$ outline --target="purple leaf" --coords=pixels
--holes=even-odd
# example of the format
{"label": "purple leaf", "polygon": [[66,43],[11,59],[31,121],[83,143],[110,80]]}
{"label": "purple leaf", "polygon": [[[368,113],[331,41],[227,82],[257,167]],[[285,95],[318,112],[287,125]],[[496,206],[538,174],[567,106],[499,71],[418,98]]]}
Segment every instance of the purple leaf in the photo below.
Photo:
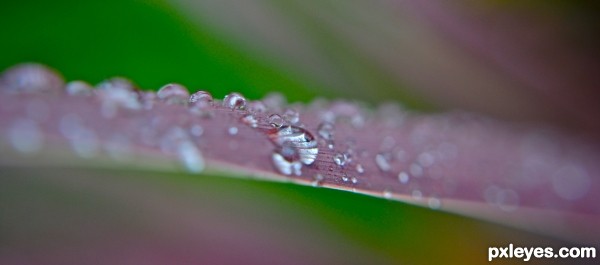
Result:
{"label": "purple leaf", "polygon": [[277,96],[271,96],[259,101],[251,101],[236,93],[229,94],[223,101],[213,99],[208,92],[195,92],[191,98],[182,85],[167,85],[157,93],[138,90],[133,84],[125,79],[111,79],[101,84],[93,91],[81,82],[65,84],[54,72],[40,65],[20,65],[7,71],[0,82],[0,105],[1,165],[38,165],[99,166],[114,167],[129,165],[156,170],[177,170],[182,168],[192,173],[217,172],[345,190],[401,201],[489,220],[579,242],[593,242],[600,234],[597,228],[600,213],[599,196],[600,149],[597,141],[545,126],[501,122],[469,113],[422,114],[406,111],[393,104],[384,104],[373,110],[351,102],[316,100],[308,105],[295,104],[287,105]]}

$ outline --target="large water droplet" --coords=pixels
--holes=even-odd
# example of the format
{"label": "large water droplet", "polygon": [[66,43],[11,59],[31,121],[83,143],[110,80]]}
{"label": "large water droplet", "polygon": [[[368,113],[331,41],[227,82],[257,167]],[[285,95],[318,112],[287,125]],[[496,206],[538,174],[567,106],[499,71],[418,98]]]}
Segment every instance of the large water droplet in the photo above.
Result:
{"label": "large water droplet", "polygon": [[237,135],[238,131],[238,128],[234,126],[230,127],[228,129],[228,134],[234,136],[232,135]]}
{"label": "large water droplet", "polygon": [[159,99],[168,104],[173,105],[183,105],[183,106],[187,105],[190,96],[188,90],[182,85],[176,83],[172,83],[164,86],[160,88],[156,94]]}
{"label": "large water droplet", "polygon": [[242,122],[247,125],[253,128],[256,128],[258,124],[258,122],[255,117],[251,114],[250,114],[243,116],[241,119]]}
{"label": "large water droplet", "polygon": [[225,97],[223,101],[223,106],[224,106],[231,109],[245,109],[246,105],[246,100],[241,94],[237,93],[233,92],[235,93],[231,93],[226,96]]}
{"label": "large water droplet", "polygon": [[284,143],[288,142],[292,147],[296,149],[300,157],[300,161],[304,164],[309,165],[313,163],[317,157],[318,153],[317,143],[312,134],[305,129],[299,127],[293,126],[284,126],[277,129],[272,129],[269,133],[269,137],[272,142],[278,146],[282,146]]}
{"label": "large water droplet", "polygon": [[27,63],[14,66],[4,71],[0,78],[0,91],[10,93],[46,93],[57,94],[61,92],[64,86],[64,82],[61,76],[54,70],[43,65],[31,63]]}

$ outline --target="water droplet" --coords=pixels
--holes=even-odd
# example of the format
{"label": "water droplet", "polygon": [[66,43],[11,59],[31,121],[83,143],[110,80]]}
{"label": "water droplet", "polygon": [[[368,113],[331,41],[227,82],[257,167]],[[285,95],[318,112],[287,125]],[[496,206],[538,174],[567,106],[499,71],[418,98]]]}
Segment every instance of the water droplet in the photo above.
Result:
{"label": "water droplet", "polygon": [[332,123],[328,122],[322,122],[318,127],[317,132],[319,136],[326,140],[333,140],[334,136],[334,127]]}
{"label": "water droplet", "polygon": [[418,163],[423,167],[430,167],[434,162],[434,157],[431,153],[427,152],[424,152],[419,155],[417,159]]}
{"label": "water droplet", "polygon": [[177,151],[178,156],[181,162],[188,171],[195,173],[199,173],[203,171],[205,164],[201,151],[195,146],[195,144],[190,141],[183,141],[178,144]]}
{"label": "water droplet", "polygon": [[253,113],[263,113],[267,111],[267,106],[261,101],[253,101],[248,104],[248,110]]}
{"label": "water droplet", "polygon": [[160,139],[160,146],[162,151],[168,154],[175,154],[181,163],[188,171],[196,173],[203,171],[205,164],[203,156],[201,152],[195,144],[190,139],[186,131],[180,127],[173,127],[167,131],[167,133]]}
{"label": "water droplet", "polygon": [[383,192],[383,197],[387,199],[390,199],[394,196],[393,195],[392,191],[388,188],[386,188]]}
{"label": "water droplet", "polygon": [[413,163],[410,166],[409,170],[412,175],[416,177],[422,176],[423,174],[423,169],[419,164]]}
{"label": "water droplet", "polygon": [[133,82],[126,78],[120,77],[114,77],[103,81],[97,85],[98,90],[104,91],[105,90],[120,90],[133,91],[138,90],[136,86]]}
{"label": "water droplet", "polygon": [[228,134],[231,135],[236,135],[238,132],[238,128],[236,127],[229,127],[228,130]]}
{"label": "water droplet", "polygon": [[435,197],[430,197],[428,200],[428,205],[430,209],[436,210],[440,208],[441,206],[441,200],[439,198]]}
{"label": "water droplet", "polygon": [[25,63],[23,64],[19,64],[4,71],[0,77],[0,91],[10,93],[46,93],[57,94],[63,91],[64,82],[59,73],[52,69],[43,65],[31,63]]}
{"label": "water droplet", "polygon": [[497,206],[501,209],[505,211],[513,211],[517,209],[519,205],[519,196],[514,190],[510,189],[504,189],[499,187],[495,185],[491,185],[484,190],[484,198],[489,204]]}
{"label": "water droplet", "polygon": [[187,105],[188,101],[190,97],[189,92],[184,86],[176,83],[172,83],[164,86],[160,88],[156,94],[158,98],[167,104],[174,105],[183,105],[183,106]]}
{"label": "water droplet", "polygon": [[8,139],[11,144],[15,150],[21,153],[26,154],[32,154],[38,152],[42,147],[44,139],[44,136],[41,132],[40,128],[36,122],[32,120],[26,119],[17,119],[10,127],[8,133]]}
{"label": "water droplet", "polygon": [[351,124],[354,128],[359,129],[364,127],[365,121],[364,117],[362,115],[358,114],[354,116],[353,116],[351,120]]}
{"label": "water droplet", "polygon": [[422,193],[420,190],[416,189],[412,191],[411,195],[413,198],[414,199],[418,200],[422,199],[423,194]]}
{"label": "water droplet", "polygon": [[241,94],[237,93],[233,92],[235,93],[231,93],[226,96],[225,97],[223,101],[223,106],[224,106],[231,109],[245,109],[246,105],[246,100]]}
{"label": "water droplet", "polygon": [[350,180],[350,179],[345,173],[342,177],[342,181],[345,182],[351,181]]}
{"label": "water droplet", "polygon": [[258,123],[256,119],[252,114],[250,114],[243,116],[241,119],[242,122],[247,125],[253,128],[256,128]]}
{"label": "water droplet", "polygon": [[391,170],[391,166],[389,163],[389,158],[384,154],[377,154],[375,158],[375,162],[378,167],[381,171],[386,172]]}
{"label": "water droplet", "polygon": [[312,180],[311,184],[313,187],[321,186],[324,179],[323,175],[319,174],[315,174],[313,177],[313,182]]}
{"label": "water droplet", "polygon": [[300,120],[299,115],[299,114],[296,110],[292,109],[287,109],[284,111],[283,118],[287,124],[294,125],[298,124]]}
{"label": "water droplet", "polygon": [[351,177],[351,180],[350,178],[351,183],[356,184],[358,183],[358,179],[355,177]]}
{"label": "water droplet", "polygon": [[66,84],[66,86],[65,90],[68,95],[75,96],[89,96],[93,94],[93,87],[89,84],[86,82],[78,80],[76,80],[70,82]]}
{"label": "water droplet", "polygon": [[410,178],[408,174],[405,172],[403,171],[398,174],[398,179],[400,183],[404,184],[408,183],[408,182]]}
{"label": "water droplet", "polygon": [[283,148],[280,152],[287,154],[289,158],[287,158],[283,155],[278,152],[274,152],[272,155],[272,160],[275,167],[280,173],[286,175],[290,175],[294,174],[295,175],[300,176],[301,174],[302,163],[300,161],[293,159],[294,155],[289,155],[290,150],[295,150],[292,148]]}
{"label": "water droplet", "polygon": [[308,165],[312,164],[315,160],[318,154],[317,142],[312,135],[312,134],[305,129],[299,127],[293,126],[283,126],[283,127],[276,129],[271,130],[269,133],[269,137],[272,142],[278,146],[282,146],[286,142],[296,149],[300,157],[300,160],[303,164]]}
{"label": "water droplet", "polygon": [[198,137],[199,137],[203,134],[204,130],[203,129],[200,125],[196,124],[190,128],[190,131],[191,135]]}
{"label": "water droplet", "polygon": [[98,85],[98,89],[94,91],[102,102],[101,107],[101,113],[106,119],[115,117],[120,108],[132,110],[138,110],[142,108],[142,104],[139,100],[138,94],[135,90],[135,86],[127,79],[117,77],[104,81]]}
{"label": "water droplet", "polygon": [[278,128],[283,126],[284,122],[283,118],[279,115],[277,114],[273,114],[269,116],[269,122],[272,127]]}
{"label": "water droplet", "polygon": [[332,143],[328,143],[327,145],[328,149],[333,150],[334,148],[334,144]]}
{"label": "water droplet", "polygon": [[552,185],[555,192],[558,196],[566,200],[573,201],[581,198],[586,195],[590,187],[591,181],[589,175],[585,169],[579,166],[573,165],[568,165],[559,169],[552,177]]}
{"label": "water droplet", "polygon": [[333,160],[338,166],[343,167],[345,166],[348,161],[348,158],[346,154],[344,153],[337,153],[333,156]]}
{"label": "water droplet", "polygon": [[276,92],[271,92],[264,97],[262,101],[267,107],[269,109],[273,111],[278,111],[285,105],[287,101],[285,97],[281,94]]}
{"label": "water droplet", "polygon": [[192,94],[189,98],[189,103],[194,106],[199,105],[197,106],[203,107],[207,107],[211,105],[212,105],[213,99],[212,95],[209,92],[200,90]]}
{"label": "water droplet", "polygon": [[85,127],[80,117],[75,114],[71,113],[66,115],[62,117],[59,123],[59,128],[61,132],[70,142],[72,149],[80,156],[84,158],[90,158],[94,157],[98,150],[99,145],[97,137],[95,132]]}
{"label": "water droplet", "polygon": [[362,165],[362,163],[361,165],[360,163],[356,165],[356,169],[357,173],[362,174],[364,173],[364,169]]}

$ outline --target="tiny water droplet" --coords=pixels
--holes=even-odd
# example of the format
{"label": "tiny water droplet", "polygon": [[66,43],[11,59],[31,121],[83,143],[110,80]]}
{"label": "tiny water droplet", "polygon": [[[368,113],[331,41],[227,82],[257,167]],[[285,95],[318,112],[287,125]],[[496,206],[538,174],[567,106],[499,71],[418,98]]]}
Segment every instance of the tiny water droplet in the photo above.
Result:
{"label": "tiny water droplet", "polygon": [[413,190],[411,194],[414,199],[418,200],[422,199],[423,194],[422,193],[420,190],[416,189],[414,190]]}
{"label": "tiny water droplet", "polygon": [[248,125],[253,128],[256,128],[258,123],[256,119],[252,114],[249,114],[242,117],[241,120],[244,124]]}
{"label": "tiny water droplet", "polygon": [[332,123],[328,122],[322,122],[318,127],[317,132],[319,136],[326,140],[333,140],[334,136],[334,127]]}
{"label": "tiny water droplet", "polygon": [[172,83],[164,86],[160,88],[156,94],[158,98],[168,104],[173,105],[187,105],[188,101],[190,97],[189,92],[184,86],[176,83]]}
{"label": "tiny water droplet", "polygon": [[252,102],[248,103],[248,110],[253,113],[263,113],[267,111],[267,106],[261,101],[250,101]]}
{"label": "tiny water droplet", "polygon": [[408,182],[410,178],[408,174],[405,172],[403,171],[398,174],[398,179],[400,183],[404,184],[408,183]]}
{"label": "tiny water droplet", "polygon": [[351,180],[350,178],[351,183],[356,184],[358,183],[358,179],[355,177],[351,177]]}
{"label": "tiny water droplet", "polygon": [[351,181],[350,180],[350,179],[345,173],[342,177],[342,181],[345,182]]}
{"label": "tiny water droplet", "polygon": [[280,115],[276,114],[271,114],[268,119],[271,126],[277,128],[282,127],[284,123],[284,121],[282,117]]}
{"label": "tiny water droplet", "polygon": [[236,135],[238,132],[238,128],[236,127],[229,127],[228,130],[229,135]]}
{"label": "tiny water droplet", "polygon": [[271,92],[264,97],[262,101],[269,109],[274,111],[278,111],[285,105],[287,101],[285,97],[281,93],[275,92]]}
{"label": "tiny water droplet", "polygon": [[388,188],[387,190],[386,188],[383,192],[383,197],[387,199],[391,199],[393,196],[393,195],[392,191]]}
{"label": "tiny water droplet", "polygon": [[429,197],[428,204],[429,208],[435,210],[439,209],[441,206],[441,200],[439,198],[435,197],[431,197],[430,199]]}
{"label": "tiny water droplet", "polygon": [[199,137],[203,134],[204,130],[200,125],[196,124],[190,128],[190,131],[191,135],[198,137]]}
{"label": "tiny water droplet", "polygon": [[356,165],[356,169],[357,173],[362,174],[364,173],[364,169],[362,165],[362,163],[361,165],[360,163]]}
{"label": "tiny water droplet", "polygon": [[315,187],[322,185],[324,178],[322,174],[315,174],[313,177],[313,181],[311,183],[312,186]]}
{"label": "tiny water droplet", "polygon": [[286,109],[283,114],[283,117],[286,122],[291,125],[295,125],[299,123],[300,119],[299,117],[299,113],[296,110],[292,109]]}
{"label": "tiny water droplet", "polygon": [[427,152],[424,152],[419,155],[417,159],[418,163],[423,167],[430,167],[434,162],[434,157],[431,153]]}
{"label": "tiny water droplet", "polygon": [[101,106],[101,112],[102,116],[108,119],[115,117],[119,109],[138,110],[142,108],[142,104],[139,100],[139,96],[133,83],[127,79],[118,77],[116,77],[104,81],[97,85],[98,89],[94,91],[102,103]]}
{"label": "tiny water droplet", "polygon": [[423,174],[423,169],[419,164],[413,163],[410,166],[409,170],[412,175],[416,177],[422,176]]}
{"label": "tiny water droplet", "polygon": [[333,156],[333,160],[338,166],[343,167],[345,166],[348,161],[348,158],[346,154],[344,153],[337,153]]}
{"label": "tiny water droplet", "polygon": [[27,119],[17,119],[10,127],[8,131],[8,137],[9,141],[15,150],[23,154],[31,154],[35,153],[41,149],[43,145],[44,137],[43,133],[41,131],[39,125],[35,121]]}
{"label": "tiny water droplet", "polygon": [[245,109],[246,105],[246,100],[241,94],[233,92],[234,93],[231,93],[226,96],[225,97],[223,101],[223,106],[224,106],[230,109]]}
{"label": "tiny water droplet", "polygon": [[98,90],[122,90],[133,91],[137,90],[137,88],[135,84],[130,80],[126,78],[122,77],[114,77],[103,81],[96,86]]}
{"label": "tiny water droplet", "polygon": [[70,82],[66,84],[65,92],[69,95],[74,96],[89,96],[93,94],[93,87],[89,84],[86,82],[78,80],[76,80]]}
{"label": "tiny water droplet", "polygon": [[379,153],[381,154],[377,154],[375,158],[375,162],[378,167],[381,171],[386,172],[391,170],[391,166],[389,163],[389,159],[385,156],[387,155],[383,154]]}

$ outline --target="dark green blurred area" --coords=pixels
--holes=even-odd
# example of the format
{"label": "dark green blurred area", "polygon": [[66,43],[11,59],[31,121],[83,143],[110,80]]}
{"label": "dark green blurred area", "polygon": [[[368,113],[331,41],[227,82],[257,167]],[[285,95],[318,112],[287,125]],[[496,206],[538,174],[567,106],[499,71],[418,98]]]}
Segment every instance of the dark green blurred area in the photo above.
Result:
{"label": "dark green blurred area", "polygon": [[0,58],[0,68],[4,69],[20,62],[39,62],[55,68],[61,72],[67,80],[81,79],[92,83],[96,83],[113,76],[122,76],[132,79],[143,89],[157,89],[170,81],[185,84],[191,91],[208,90],[218,97],[232,91],[238,91],[251,98],[258,98],[270,91],[283,91],[290,100],[307,101],[317,94],[318,88],[301,82],[292,74],[283,72],[248,56],[222,41],[206,30],[187,22],[168,5],[159,1],[110,0],[104,1],[75,1],[63,0],[53,1],[36,0],[32,1],[1,1],[0,6],[0,23],[3,27],[4,37],[0,45],[3,54]]}

